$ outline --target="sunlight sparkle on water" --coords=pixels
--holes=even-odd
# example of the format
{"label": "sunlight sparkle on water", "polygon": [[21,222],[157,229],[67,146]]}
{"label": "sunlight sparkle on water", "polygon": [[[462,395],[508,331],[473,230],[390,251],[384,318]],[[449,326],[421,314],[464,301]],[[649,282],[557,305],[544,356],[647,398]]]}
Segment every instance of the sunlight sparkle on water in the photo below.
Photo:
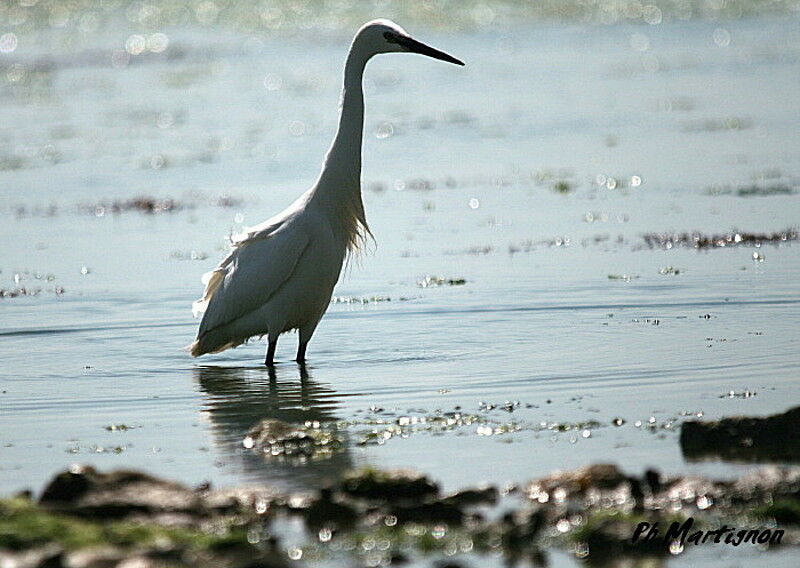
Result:
{"label": "sunlight sparkle on water", "polygon": [[17,49],[18,43],[18,39],[16,34],[10,32],[3,34],[0,38],[0,53],[8,54],[13,52]]}

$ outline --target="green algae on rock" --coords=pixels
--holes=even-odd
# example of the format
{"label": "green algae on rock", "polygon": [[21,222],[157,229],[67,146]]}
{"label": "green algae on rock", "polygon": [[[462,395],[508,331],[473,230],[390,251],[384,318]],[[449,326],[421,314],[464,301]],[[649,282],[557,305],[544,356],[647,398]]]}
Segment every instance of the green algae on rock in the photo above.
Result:
{"label": "green algae on rock", "polygon": [[[0,501],[0,559],[19,564],[22,558],[56,558],[64,566],[91,566],[87,559],[104,559],[112,564],[135,560],[174,566],[273,567],[286,565],[286,556],[313,566],[317,561],[380,564],[464,555],[477,559],[486,554],[503,556],[509,564],[524,559],[544,563],[548,549],[562,549],[589,561],[664,557],[684,551],[671,541],[659,540],[633,544],[630,537],[641,523],[684,523],[696,517],[696,527],[720,526],[722,522],[781,524],[783,543],[800,543],[798,525],[800,468],[764,468],[732,481],[682,476],[670,477],[648,470],[642,477],[627,474],[612,464],[596,464],[575,470],[555,473],[528,483],[522,491],[485,486],[446,495],[429,477],[410,471],[386,471],[368,468],[347,473],[337,481],[309,494],[283,494],[265,489],[192,489],[136,471],[99,472],[89,467],[77,467],[57,475],[45,489],[38,503],[22,496]],[[280,545],[285,523],[299,516],[308,532],[307,540],[286,549]]]}
{"label": "green algae on rock", "polygon": [[274,554],[273,541],[259,537],[269,519],[269,507],[259,507],[258,503],[279,503],[274,494],[262,489],[213,491],[206,487],[193,489],[137,471],[121,470],[103,473],[89,466],[75,466],[55,476],[42,492],[38,502],[17,498],[0,502],[0,551],[31,552],[46,546],[54,547],[64,566],[91,566],[97,556],[108,557],[111,565],[134,558],[176,566],[231,567],[250,566],[256,558],[264,566],[277,567],[285,565]]}

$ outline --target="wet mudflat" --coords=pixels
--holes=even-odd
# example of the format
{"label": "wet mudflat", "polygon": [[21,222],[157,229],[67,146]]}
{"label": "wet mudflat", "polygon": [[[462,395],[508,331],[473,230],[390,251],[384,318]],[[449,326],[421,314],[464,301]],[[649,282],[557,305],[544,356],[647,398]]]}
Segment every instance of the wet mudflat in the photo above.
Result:
{"label": "wet mudflat", "polygon": [[[796,242],[800,170],[797,20],[764,19],[582,27],[531,24],[491,31],[413,31],[468,62],[463,71],[389,56],[369,64],[363,198],[378,243],[348,268],[309,351],[308,368],[293,365],[294,336],[282,339],[274,372],[262,368],[263,345],[256,343],[195,362],[181,350],[194,338],[190,304],[200,293],[199,277],[225,252],[226,236],[277,212],[312,182],[333,131],[345,34],[325,34],[310,51],[302,34],[278,38],[234,31],[215,35],[212,48],[202,30],[170,30],[166,52],[146,52],[107,64],[130,34],[108,29],[76,47],[56,48],[59,31],[42,32],[3,55],[0,131],[9,142],[0,152],[0,408],[0,494],[41,487],[71,463],[91,464],[101,470],[136,468],[192,486],[209,481],[217,488],[264,483],[284,491],[316,490],[357,467],[414,467],[450,491],[484,484],[520,483],[596,463],[615,463],[629,477],[654,467],[666,477],[693,473],[718,480],[739,478],[767,463],[780,466],[795,461],[756,451],[686,451],[680,440],[684,421],[781,414],[797,405],[800,251]],[[685,556],[710,564],[795,565],[795,553],[706,547]],[[246,447],[248,431],[267,418],[299,428],[291,446]],[[553,565],[572,565],[574,554],[567,547],[550,555]]]}

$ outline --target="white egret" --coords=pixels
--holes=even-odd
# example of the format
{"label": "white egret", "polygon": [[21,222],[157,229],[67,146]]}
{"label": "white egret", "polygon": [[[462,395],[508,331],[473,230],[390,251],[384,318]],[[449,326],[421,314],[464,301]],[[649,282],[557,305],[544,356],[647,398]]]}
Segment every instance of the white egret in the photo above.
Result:
{"label": "white egret", "polygon": [[233,242],[232,250],[216,269],[204,276],[205,290],[202,298],[193,304],[195,314],[204,312],[195,341],[189,347],[192,356],[218,352],[240,345],[253,336],[267,336],[268,342],[265,364],[271,367],[279,334],[295,329],[299,330],[298,363],[304,363],[307,345],[328,306],[346,256],[356,251],[370,230],[365,217],[360,184],[364,110],[362,78],[366,64],[374,55],[395,52],[413,52],[463,66],[458,59],[417,41],[398,25],[388,20],[375,20],[362,26],[355,35],[346,59],[338,128],[318,178],[312,187],[280,214],[248,230],[246,234]]}

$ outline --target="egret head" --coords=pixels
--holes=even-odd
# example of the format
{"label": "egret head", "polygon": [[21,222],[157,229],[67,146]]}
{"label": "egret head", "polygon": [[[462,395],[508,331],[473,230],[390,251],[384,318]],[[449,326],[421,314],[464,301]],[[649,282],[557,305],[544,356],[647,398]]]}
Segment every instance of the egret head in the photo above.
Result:
{"label": "egret head", "polygon": [[441,51],[413,39],[402,27],[387,19],[378,19],[367,23],[359,31],[356,37],[357,41],[363,45],[365,49],[374,54],[404,52],[417,53],[448,62],[464,66],[463,62]]}

